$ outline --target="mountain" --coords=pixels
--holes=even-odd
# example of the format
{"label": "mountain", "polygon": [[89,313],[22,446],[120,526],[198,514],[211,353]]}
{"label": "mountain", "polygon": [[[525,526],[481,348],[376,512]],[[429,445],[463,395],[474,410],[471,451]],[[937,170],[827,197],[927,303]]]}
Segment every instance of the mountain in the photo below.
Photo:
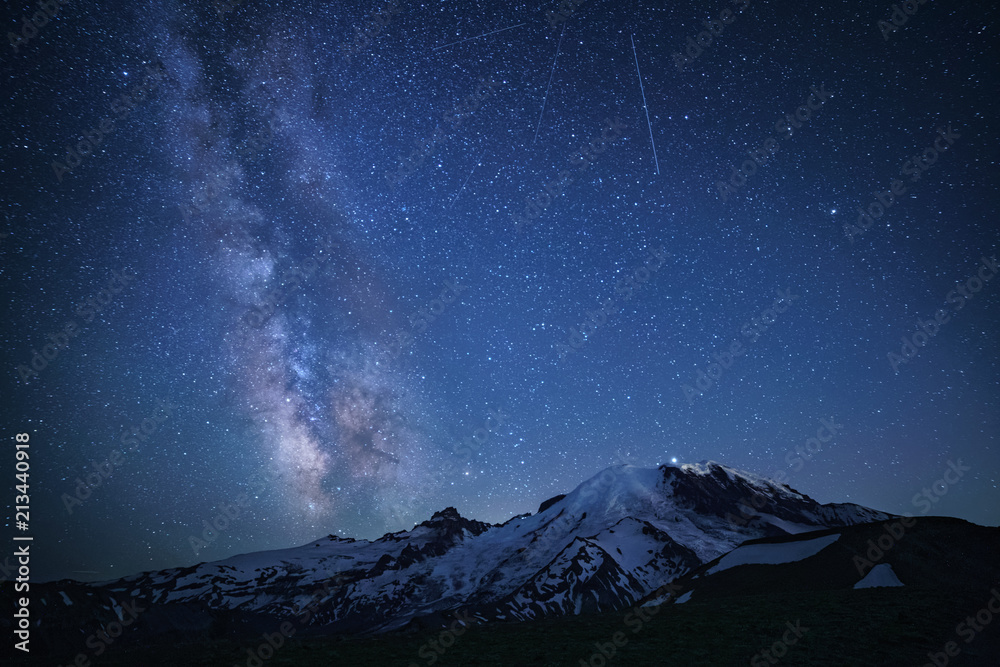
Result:
{"label": "mountain", "polygon": [[[294,548],[246,554],[194,566],[149,572],[92,585],[69,581],[33,585],[37,644],[70,658],[110,623],[137,617],[121,642],[171,641],[258,635],[293,617],[301,634],[377,634],[409,626],[434,626],[460,612],[468,622],[523,620],[622,609],[641,601],[658,588],[704,566],[749,540],[795,535],[819,529],[850,526],[891,519],[892,515],[851,504],[821,504],[787,486],[712,462],[646,469],[625,465],[610,467],[570,492],[542,502],[537,512],[494,525],[465,518],[449,507],[409,530],[388,534],[374,541],[328,537]],[[0,598],[14,597],[9,587],[0,589]]]}
{"label": "mountain", "polygon": [[[674,582],[678,595],[671,602],[681,605],[691,600],[708,601],[768,594],[779,589],[784,592],[815,593],[821,591],[844,591],[883,587],[909,587],[922,590],[939,589],[954,595],[969,593],[986,597],[991,586],[1000,585],[1000,528],[979,526],[959,519],[944,517],[897,517],[889,520],[825,529],[802,534],[748,540],[735,549],[692,570]],[[651,593],[639,603],[646,604],[664,601]]]}

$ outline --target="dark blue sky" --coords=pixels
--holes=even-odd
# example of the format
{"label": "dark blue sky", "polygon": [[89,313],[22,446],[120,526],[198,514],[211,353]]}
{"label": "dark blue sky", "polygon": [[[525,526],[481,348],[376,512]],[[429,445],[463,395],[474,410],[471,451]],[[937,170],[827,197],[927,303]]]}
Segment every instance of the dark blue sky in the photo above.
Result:
{"label": "dark blue sky", "polygon": [[[99,579],[300,543],[331,533],[370,538],[409,527],[449,504],[468,517],[498,523],[620,461],[645,466],[710,459],[785,481],[821,501],[852,501],[886,511],[943,514],[991,525],[1000,523],[998,392],[1000,280],[989,280],[998,249],[996,8],[925,3],[895,32],[879,30],[892,4],[683,3],[663,8],[595,0],[558,4],[248,2],[224,9],[173,3],[65,6],[30,39],[3,51],[3,231],[0,270],[7,309],[2,330],[6,430],[31,433],[31,506],[37,578]],[[202,544],[204,522],[227,510],[230,523]],[[21,13],[7,10],[6,28],[22,33]],[[932,492],[951,462],[963,472]]]}

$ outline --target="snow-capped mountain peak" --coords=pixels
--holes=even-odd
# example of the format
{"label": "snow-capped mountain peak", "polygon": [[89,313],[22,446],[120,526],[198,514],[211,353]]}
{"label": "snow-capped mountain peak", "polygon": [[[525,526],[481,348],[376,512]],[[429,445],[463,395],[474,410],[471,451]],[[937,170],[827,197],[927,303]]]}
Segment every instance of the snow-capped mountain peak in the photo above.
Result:
{"label": "snow-capped mountain peak", "polygon": [[68,602],[54,595],[45,613],[57,613],[71,603],[76,614],[90,603],[95,619],[107,611],[108,600],[123,596],[140,598],[152,606],[194,605],[212,615],[289,616],[306,601],[318,585],[326,587],[322,609],[313,614],[309,623],[333,632],[374,632],[397,628],[423,616],[444,614],[462,608],[482,619],[522,619],[620,608],[751,539],[887,519],[890,515],[854,505],[823,505],[784,485],[707,460],[700,463],[643,468],[625,464],[608,467],[564,495],[544,500],[535,514],[522,514],[498,526],[466,518],[449,506],[409,530],[387,534],[374,541],[329,536],[299,547],[241,555],[190,567],[146,573],[62,592]]}

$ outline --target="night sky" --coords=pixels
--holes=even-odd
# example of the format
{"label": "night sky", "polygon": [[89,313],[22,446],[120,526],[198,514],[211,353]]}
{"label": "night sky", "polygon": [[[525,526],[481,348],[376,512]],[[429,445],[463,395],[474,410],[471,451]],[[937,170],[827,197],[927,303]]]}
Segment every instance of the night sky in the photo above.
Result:
{"label": "night sky", "polygon": [[[989,526],[1000,523],[1000,302],[999,217],[997,9],[991,4],[915,3],[891,31],[892,3],[682,2],[665,4],[580,0],[523,4],[455,2],[247,2],[241,3],[67,3],[31,30],[36,4],[7,5],[2,56],[2,175],[3,437],[31,434],[32,578],[98,580],[307,542],[331,534],[370,539],[417,524],[447,505],[482,521],[501,522],[619,462],[645,466],[712,460],[779,479],[822,502],[855,502],[889,512],[956,516]],[[13,532],[13,445],[2,459],[6,532]],[[207,534],[204,522],[229,512],[223,529]]]}

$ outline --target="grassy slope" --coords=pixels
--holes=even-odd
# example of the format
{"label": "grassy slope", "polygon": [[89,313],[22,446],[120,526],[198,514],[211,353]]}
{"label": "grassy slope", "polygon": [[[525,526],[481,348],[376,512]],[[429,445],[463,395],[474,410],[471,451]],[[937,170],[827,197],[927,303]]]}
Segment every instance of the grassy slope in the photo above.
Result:
{"label": "grassy slope", "polygon": [[[746,665],[761,648],[770,647],[786,630],[785,621],[798,621],[809,630],[778,664],[787,665],[924,665],[928,650],[940,651],[946,641],[958,640],[963,653],[949,665],[1000,665],[1000,616],[968,645],[954,635],[956,623],[983,607],[989,597],[988,590],[979,595],[947,595],[939,591],[897,588],[794,594],[781,592],[667,606],[637,633],[624,624],[624,612],[556,619],[530,623],[499,623],[470,629],[434,663],[435,667],[474,666],[580,665],[580,658],[589,659],[596,642],[608,642],[616,631],[624,632],[629,641],[608,664],[613,665],[710,665],[715,666]],[[438,633],[399,633],[372,639],[349,640],[293,638],[263,665],[268,667],[389,666],[428,665],[428,661],[418,656],[419,648]],[[152,650],[122,650],[95,660],[93,665],[139,665],[242,666],[247,664],[246,646],[220,641],[202,645]]]}

